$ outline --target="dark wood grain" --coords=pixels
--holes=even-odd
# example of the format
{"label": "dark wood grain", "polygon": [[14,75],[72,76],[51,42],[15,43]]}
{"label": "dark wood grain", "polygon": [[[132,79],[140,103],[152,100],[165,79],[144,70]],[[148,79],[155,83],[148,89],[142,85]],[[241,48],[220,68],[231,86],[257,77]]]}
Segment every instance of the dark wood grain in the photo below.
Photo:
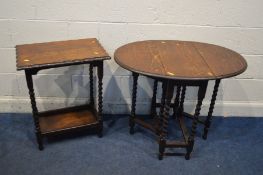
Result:
{"label": "dark wood grain", "polygon": [[212,97],[210,104],[209,111],[206,119],[205,124],[204,132],[202,136],[203,139],[207,139],[208,130],[210,127],[212,119],[212,116],[213,112],[216,99],[219,85],[220,84],[220,80],[221,79],[217,80],[216,79],[213,92]]}
{"label": "dark wood grain", "polygon": [[75,64],[80,63],[85,63],[96,60],[96,61],[110,59],[109,55],[107,53],[100,44],[96,38],[92,38],[90,39],[83,39],[75,40],[61,41],[41,43],[18,45],[16,46],[17,56],[17,70],[20,70],[32,68],[42,68],[40,67],[48,68],[54,65],[69,65],[75,63]]}
{"label": "dark wood grain", "polygon": [[[97,39],[93,38],[89,39],[84,39],[52,42],[20,45],[16,46],[17,56],[17,70],[25,70],[27,83],[32,106],[32,110],[39,150],[43,150],[43,146],[42,139],[44,136],[60,134],[73,131],[78,131],[91,128],[95,129],[99,137],[102,137],[103,129],[103,125],[102,110],[103,106],[102,101],[103,94],[102,93],[103,65],[103,61],[110,58]],[[38,112],[34,93],[32,75],[36,75],[39,70],[80,64],[84,64],[86,63],[90,64],[89,74],[90,72],[90,105],[86,104],[81,106],[71,107],[50,111]],[[96,106],[94,106],[93,79],[93,68],[97,66],[98,88],[98,110],[96,110]]]}
{"label": "dark wood grain", "polygon": [[98,123],[97,118],[97,113],[92,106],[84,105],[80,106],[78,106],[65,108],[49,111],[47,111],[39,113],[39,120],[41,132],[43,134],[45,134],[59,131],[71,129],[73,128],[84,127],[88,125],[96,124]]}
{"label": "dark wood grain", "polygon": [[43,144],[42,140],[41,135],[40,125],[38,117],[39,112],[38,111],[36,102],[35,97],[34,88],[33,79],[30,71],[29,70],[25,70],[25,72],[26,80],[29,92],[30,99],[31,103],[33,118],[35,126],[35,132],[38,144],[39,150],[43,150]]}
{"label": "dark wood grain", "polygon": [[153,93],[151,104],[151,116],[156,116],[157,115],[156,108],[156,101],[157,95],[158,81],[156,80],[154,80]]}
{"label": "dark wood grain", "polygon": [[155,77],[179,80],[202,80],[221,79],[237,75],[245,71],[247,67],[247,64],[244,58],[239,54],[229,49],[223,47],[205,43],[186,41],[162,40],[151,40],[147,41],[141,41],[127,44],[117,49],[114,55],[115,61],[122,67],[131,71],[146,75]]}
{"label": "dark wood grain", "polygon": [[193,114],[193,119],[192,124],[190,137],[189,135],[188,140],[188,144],[189,144],[187,148],[187,152],[185,156],[185,159],[188,160],[190,159],[190,154],[192,153],[194,145],[196,132],[198,120],[201,109],[202,103],[206,93],[208,82],[209,81],[203,81],[201,85],[199,86],[198,93],[198,97],[196,106],[194,116]]}
{"label": "dark wood grain", "polygon": [[[132,110],[130,120],[130,133],[134,134],[133,128],[135,123],[155,133],[159,138],[159,160],[163,159],[163,156],[169,154],[165,152],[165,148],[176,148],[181,147],[186,148],[185,158],[188,160],[193,150],[197,126],[198,122],[206,125],[205,134],[207,134],[211,119],[219,83],[215,87],[209,110],[207,122],[200,121],[199,116],[203,100],[205,96],[208,82],[208,80],[216,80],[217,83],[223,78],[231,77],[240,74],[246,70],[247,64],[244,58],[239,54],[229,49],[223,47],[210,44],[196,42],[186,41],[158,40],[151,40],[149,41],[141,41],[128,44],[121,47],[116,50],[114,56],[116,62],[124,68],[131,71],[134,77],[132,100]],[[156,108],[160,107],[159,122],[155,125],[146,122],[135,116],[137,82],[138,76],[142,74],[154,79],[154,83],[151,109],[151,115],[156,115]],[[195,86],[199,87],[198,94],[198,98],[194,115],[189,114],[184,112],[184,101],[187,86]],[[184,139],[183,141],[175,140],[168,140],[168,127],[170,107],[173,107],[174,113],[179,124]],[[163,90],[162,93],[161,103],[156,103],[157,82],[162,83]],[[184,120],[184,116],[190,117],[192,120],[191,132],[189,134]],[[174,104],[170,104],[175,86],[177,86],[177,91]]]}
{"label": "dark wood grain", "polygon": [[134,129],[135,123],[134,121],[136,113],[136,104],[137,92],[138,78],[139,74],[135,73],[131,74],[133,75],[133,84],[132,95],[132,99],[131,114],[129,119],[130,133],[131,135],[134,134]]}

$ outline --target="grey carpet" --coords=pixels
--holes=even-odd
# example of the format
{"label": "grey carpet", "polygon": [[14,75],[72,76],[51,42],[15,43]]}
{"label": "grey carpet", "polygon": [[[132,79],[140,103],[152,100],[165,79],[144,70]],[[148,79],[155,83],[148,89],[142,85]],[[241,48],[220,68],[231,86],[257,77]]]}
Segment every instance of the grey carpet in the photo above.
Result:
{"label": "grey carpet", "polygon": [[[181,156],[167,156],[160,162],[157,157],[158,147],[154,135],[140,128],[136,127],[136,133],[132,137],[128,132],[128,118],[124,116],[115,116],[106,120],[104,126],[104,138],[99,138],[95,135],[83,133],[77,135],[65,136],[46,139],[44,144],[45,148],[44,151],[38,151],[33,130],[33,122],[30,114],[0,114],[0,175],[18,175],[22,174],[53,175],[96,175],[107,174],[122,175],[141,174],[146,175],[179,174],[212,175],[210,174],[237,175],[263,174],[263,118],[235,117],[224,118],[220,117],[215,117],[212,124],[212,128],[209,133],[207,142],[201,139],[201,125],[199,128],[193,153],[191,159],[187,161]],[[170,131],[177,137],[180,133],[175,124]],[[170,152],[185,152],[185,149],[171,149]]]}

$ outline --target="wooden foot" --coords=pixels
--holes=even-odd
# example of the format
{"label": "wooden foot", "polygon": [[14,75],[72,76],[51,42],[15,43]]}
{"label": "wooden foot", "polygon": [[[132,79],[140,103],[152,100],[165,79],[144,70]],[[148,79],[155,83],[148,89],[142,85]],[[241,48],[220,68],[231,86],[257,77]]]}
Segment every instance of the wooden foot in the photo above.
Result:
{"label": "wooden foot", "polygon": [[98,134],[98,137],[101,138],[103,137],[103,134],[101,130]]}
{"label": "wooden foot", "polygon": [[101,121],[99,121],[98,133],[97,134],[99,138],[102,138],[103,136],[103,122]]}
{"label": "wooden foot", "polygon": [[165,147],[166,141],[161,138],[159,142],[159,152],[158,159],[161,160],[162,160],[164,155],[165,149]]}
{"label": "wooden foot", "polygon": [[188,160],[190,159],[190,154],[188,152],[185,156],[185,159]]}
{"label": "wooden foot", "polygon": [[130,130],[129,131],[130,135],[134,135],[134,124],[132,127],[130,124]]}
{"label": "wooden foot", "polygon": [[41,151],[44,150],[42,138],[40,134],[41,133],[36,133],[37,141],[38,145],[38,149]]}

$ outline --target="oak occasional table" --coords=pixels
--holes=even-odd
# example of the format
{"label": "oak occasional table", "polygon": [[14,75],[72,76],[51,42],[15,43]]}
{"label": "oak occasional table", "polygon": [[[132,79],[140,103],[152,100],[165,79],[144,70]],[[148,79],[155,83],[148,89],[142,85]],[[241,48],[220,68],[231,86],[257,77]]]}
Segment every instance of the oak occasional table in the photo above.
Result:
{"label": "oak occasional table", "polygon": [[[159,159],[161,160],[165,154],[165,148],[177,148],[179,147],[186,148],[185,158],[188,160],[193,149],[196,131],[198,122],[204,124],[204,129],[203,138],[206,139],[211,120],[218,89],[221,79],[235,76],[245,71],[247,67],[245,59],[239,54],[229,49],[220,46],[198,42],[166,40],[151,40],[147,41],[141,41],[130,43],[119,48],[115,52],[114,57],[116,62],[122,67],[132,72],[133,78],[133,85],[131,113],[129,122],[130,128],[130,133],[133,134],[135,123],[154,132],[158,136],[159,150]],[[156,119],[153,125],[145,121],[140,117],[135,115],[136,106],[137,80],[139,75],[143,75],[155,79],[154,83],[151,110],[151,116]],[[194,115],[184,112],[184,101],[187,86],[194,86],[198,87],[198,97]],[[183,137],[183,141],[177,140],[167,140],[170,108],[173,108],[173,115],[177,120],[181,129]],[[209,80],[215,80],[215,84],[208,114],[205,121],[201,121],[199,118],[202,102],[205,96],[208,83]],[[162,92],[161,103],[156,103],[157,86],[158,82],[162,83]],[[192,125],[189,133],[184,121],[184,116],[192,118]],[[175,87],[177,87],[174,103],[170,103],[173,97]],[[156,110],[160,106],[160,115],[157,115]]]}
{"label": "oak occasional table", "polygon": [[[17,70],[24,70],[30,97],[37,141],[40,150],[43,150],[42,138],[49,135],[90,128],[94,128],[99,137],[101,137],[103,128],[102,113],[102,89],[103,67],[103,61],[111,58],[109,56],[100,44],[97,39],[93,38],[89,39],[84,39],[64,41],[42,43],[19,45],[16,46],[17,58]],[[89,64],[90,84],[90,100],[89,104],[55,110],[40,112],[38,111],[35,98],[32,76],[37,74],[38,71],[45,69],[67,66],[74,65],[78,65],[80,64]],[[93,68],[97,66],[98,88],[98,110],[95,106],[93,88]]]}

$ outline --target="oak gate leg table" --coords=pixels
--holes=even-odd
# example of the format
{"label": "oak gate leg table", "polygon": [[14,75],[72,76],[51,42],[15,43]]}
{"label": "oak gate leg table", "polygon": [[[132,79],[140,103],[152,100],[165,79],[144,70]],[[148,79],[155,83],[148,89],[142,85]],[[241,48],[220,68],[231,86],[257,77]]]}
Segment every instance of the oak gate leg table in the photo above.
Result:
{"label": "oak gate leg table", "polygon": [[[193,115],[191,115],[188,113],[184,112],[183,107],[184,100],[185,96],[186,87],[182,87],[179,85],[178,84],[176,92],[176,96],[174,100],[174,103],[171,103],[170,106],[171,107],[173,108],[173,117],[178,118],[176,117],[182,116],[182,115],[191,119],[193,119]],[[197,122],[204,125],[204,129],[202,137],[205,141],[207,139],[208,131],[210,127],[212,119],[213,116],[212,116],[214,108],[218,90],[221,80],[222,79],[216,79],[215,82],[212,96],[210,104],[208,113],[205,120],[204,121],[199,119],[198,118]],[[154,80],[153,91],[153,95],[151,105],[151,115],[156,117],[156,109],[161,107],[161,104],[156,102],[157,91],[158,81],[157,79]]]}
{"label": "oak gate leg table", "polygon": [[[245,59],[239,54],[229,49],[220,46],[204,43],[187,41],[165,40],[149,40],[130,43],[122,46],[115,51],[114,57],[116,62],[122,67],[132,72],[133,80],[132,105],[130,119],[130,133],[133,134],[135,123],[154,132],[158,136],[159,152],[159,159],[161,160],[165,154],[165,148],[177,148],[179,147],[186,148],[185,158],[190,160],[190,155],[193,150],[195,139],[197,125],[200,121],[199,116],[203,100],[205,96],[208,83],[209,80],[215,80],[215,84],[207,119],[204,123],[205,125],[203,138],[206,138],[211,119],[219,84],[221,79],[235,76],[245,71],[247,67]],[[151,114],[156,120],[156,124],[150,124],[140,118],[136,113],[137,80],[139,75],[143,75],[154,79],[153,94],[151,108]],[[193,115],[184,112],[184,101],[187,86],[194,86],[198,87],[197,104]],[[174,114],[180,126],[184,140],[183,141],[175,140],[168,140],[168,127],[170,108],[173,107]],[[157,82],[162,82],[162,95],[160,104],[156,103]],[[184,120],[184,115],[193,119],[190,133],[186,126]],[[175,101],[171,105],[175,87],[176,87]],[[156,114],[156,107],[160,107],[160,115]]]}
{"label": "oak gate leg table", "polygon": [[[109,56],[100,44],[96,38],[92,38],[90,39],[84,39],[52,42],[31,44],[19,45],[16,46],[17,56],[17,70],[24,70],[25,72],[26,80],[29,91],[35,128],[35,132],[37,139],[39,150],[43,150],[43,145],[42,138],[45,136],[90,128],[94,128],[99,137],[102,137],[103,124],[102,115],[102,89],[103,67],[103,61],[111,58]],[[37,74],[40,70],[80,64],[89,64],[90,84],[90,100],[89,104],[55,110],[40,112],[38,111],[36,103],[32,76]],[[94,100],[93,68],[97,66],[98,88],[98,109],[96,109]]]}

